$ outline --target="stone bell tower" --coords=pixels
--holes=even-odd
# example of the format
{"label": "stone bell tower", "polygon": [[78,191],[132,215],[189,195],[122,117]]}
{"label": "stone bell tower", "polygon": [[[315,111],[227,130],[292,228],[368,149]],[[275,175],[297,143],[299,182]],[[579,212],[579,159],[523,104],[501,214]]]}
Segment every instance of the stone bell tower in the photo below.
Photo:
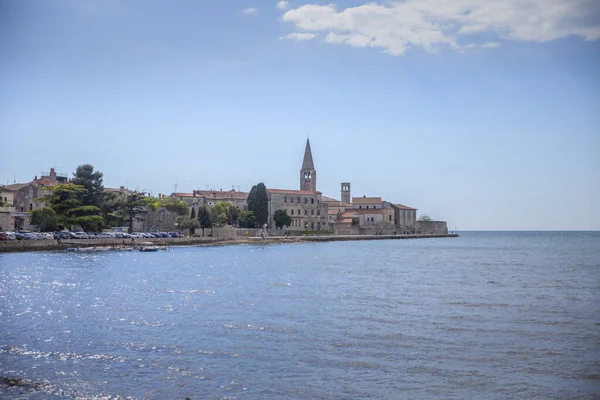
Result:
{"label": "stone bell tower", "polygon": [[306,144],[302,166],[300,173],[300,190],[312,191],[316,191],[316,169],[315,171],[312,155],[309,139],[307,139]]}
{"label": "stone bell tower", "polygon": [[341,203],[344,204],[350,204],[350,183],[348,182],[344,182],[342,183],[341,184]]}

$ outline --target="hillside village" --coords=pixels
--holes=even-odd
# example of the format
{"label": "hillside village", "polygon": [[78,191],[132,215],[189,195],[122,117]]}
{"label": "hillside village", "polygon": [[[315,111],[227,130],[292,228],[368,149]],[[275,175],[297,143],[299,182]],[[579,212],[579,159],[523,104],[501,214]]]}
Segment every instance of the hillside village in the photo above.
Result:
{"label": "hillside village", "polygon": [[[267,223],[258,227],[252,234],[289,235],[311,233],[342,235],[359,235],[422,234],[448,234],[447,224],[443,221],[417,220],[417,208],[385,200],[380,197],[351,197],[351,182],[341,182],[339,198],[327,197],[317,190],[317,171],[313,160],[310,142],[307,138],[300,172],[298,189],[266,188],[268,211]],[[28,230],[38,230],[30,221],[31,213],[45,205],[40,199],[49,192],[51,187],[69,182],[68,175],[59,174],[51,167],[50,172],[25,183],[16,183],[0,186],[0,229],[19,231]],[[220,203],[232,204],[242,211],[247,210],[249,193],[231,189],[227,191],[219,190],[195,190],[190,193],[173,192],[169,195],[159,194],[157,199],[162,200],[167,198],[185,202],[193,218],[196,211],[204,207],[209,209]],[[160,208],[156,210],[150,210],[133,222],[133,231],[173,230],[184,231],[175,213]],[[122,186],[118,188],[104,188],[105,192],[118,196],[126,196],[137,193]],[[276,213],[284,211],[289,217],[289,225],[277,228]],[[237,224],[233,223],[220,230],[220,235],[233,235]],[[139,193],[142,197],[147,194]]]}

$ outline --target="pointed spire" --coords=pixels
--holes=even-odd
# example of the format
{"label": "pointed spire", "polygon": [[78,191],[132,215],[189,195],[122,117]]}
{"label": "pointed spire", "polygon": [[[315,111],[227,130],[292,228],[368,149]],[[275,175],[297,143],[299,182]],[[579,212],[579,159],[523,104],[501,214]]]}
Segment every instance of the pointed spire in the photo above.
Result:
{"label": "pointed spire", "polygon": [[311,149],[309,140],[307,137],[306,145],[302,167],[303,170],[312,170],[316,169],[314,167]]}

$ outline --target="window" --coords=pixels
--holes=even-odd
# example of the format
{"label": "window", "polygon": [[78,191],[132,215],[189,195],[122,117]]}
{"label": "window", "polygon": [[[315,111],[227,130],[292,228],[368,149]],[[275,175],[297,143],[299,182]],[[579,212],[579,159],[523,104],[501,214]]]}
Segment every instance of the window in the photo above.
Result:
{"label": "window", "polygon": [[29,210],[32,211],[33,205],[34,204],[30,203]]}
{"label": "window", "polygon": [[359,205],[359,209],[362,209],[362,207],[363,206]]}
{"label": "window", "polygon": [[311,215],[314,215],[314,210],[311,210]]}
{"label": "window", "polygon": [[294,215],[294,209],[291,209],[291,215]]}
{"label": "window", "polygon": [[300,204],[301,202],[301,201],[300,197],[297,197],[297,203]]}
{"label": "window", "polygon": [[298,209],[298,215],[301,215],[301,209]]}
{"label": "window", "polygon": [[314,198],[311,198],[311,204],[314,204]]}
{"label": "window", "polygon": [[290,199],[291,204],[292,203],[294,203],[294,199],[292,196]]}
{"label": "window", "polygon": [[369,206],[367,204],[366,209],[369,209]]}
{"label": "window", "polygon": [[320,215],[320,210],[317,210],[317,215]]}
{"label": "window", "polygon": [[314,222],[311,222],[311,230],[314,230]]}
{"label": "window", "polygon": [[392,215],[389,215],[389,221],[392,221]]}
{"label": "window", "polygon": [[304,198],[304,203],[307,204],[308,200],[307,198]]}
{"label": "window", "polygon": [[287,198],[288,197],[284,196],[284,203],[287,203]]}
{"label": "window", "polygon": [[308,215],[308,210],[307,209],[303,210],[305,211],[305,215]]}

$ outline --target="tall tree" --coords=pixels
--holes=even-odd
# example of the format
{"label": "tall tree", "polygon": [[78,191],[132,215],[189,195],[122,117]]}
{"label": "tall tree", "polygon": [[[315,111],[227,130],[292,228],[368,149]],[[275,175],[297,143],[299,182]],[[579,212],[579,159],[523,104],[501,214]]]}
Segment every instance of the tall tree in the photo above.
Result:
{"label": "tall tree", "polygon": [[134,221],[139,220],[143,220],[142,216],[147,214],[146,205],[146,199],[142,194],[133,192],[135,193],[128,194],[117,213],[121,215],[123,220],[128,224],[128,230],[130,234],[133,230],[133,225]]}
{"label": "tall tree", "polygon": [[266,188],[263,182],[253,186],[248,196],[247,202],[248,206],[248,210],[253,212],[256,219],[256,222],[260,228],[268,221],[268,198]]}
{"label": "tall tree", "polygon": [[191,220],[195,220],[196,218],[196,214],[195,207],[192,207],[191,210],[190,218]]}
{"label": "tall tree", "polygon": [[198,212],[198,220],[204,237],[204,230],[212,227],[212,222],[210,214],[206,206],[200,206]]}
{"label": "tall tree", "polygon": [[81,194],[80,199],[83,205],[90,205],[99,206],[101,202],[101,198],[104,190],[103,183],[103,173],[94,170],[93,166],[89,164],[85,164],[77,167],[77,168],[71,183],[84,187],[87,190]]}
{"label": "tall tree", "polygon": [[290,226],[292,220],[291,216],[288,215],[286,210],[284,210],[280,209],[280,210],[275,211],[273,218],[275,223],[276,228],[282,228],[285,226]]}
{"label": "tall tree", "polygon": [[81,199],[82,196],[87,190],[82,186],[71,183],[67,183],[46,188],[50,192],[39,199],[55,211],[58,220],[58,224],[66,227],[69,226],[79,225],[85,230],[96,230],[102,225],[103,221],[98,207],[93,205],[84,205]]}

